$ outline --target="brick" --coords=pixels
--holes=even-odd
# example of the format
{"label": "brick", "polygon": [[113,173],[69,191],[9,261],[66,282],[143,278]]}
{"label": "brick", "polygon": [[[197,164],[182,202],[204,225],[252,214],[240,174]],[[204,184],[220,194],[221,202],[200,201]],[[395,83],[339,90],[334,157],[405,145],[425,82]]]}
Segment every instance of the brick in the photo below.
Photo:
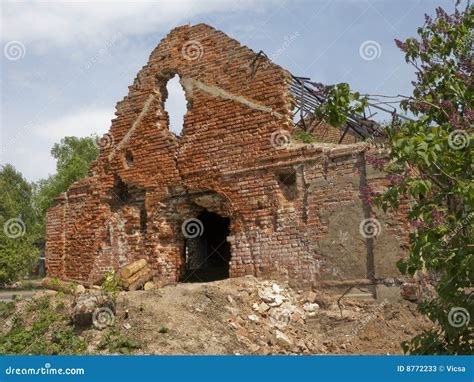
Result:
{"label": "brick", "polygon": [[[374,189],[383,189],[387,184],[383,174],[372,171],[369,181],[361,176],[361,161],[352,154],[360,151],[362,156],[368,145],[356,142],[350,137],[338,146],[335,128],[324,125],[315,136],[320,142],[312,144],[291,144],[282,148],[272,146],[272,135],[282,130],[294,131],[292,111],[295,101],[290,91],[291,73],[272,63],[261,65],[253,74],[251,64],[256,56],[255,52],[207,25],[200,24],[173,29],[153,51],[148,62],[139,72],[126,97],[117,103],[116,112],[99,158],[92,164],[87,178],[73,184],[46,214],[46,262],[48,276],[95,282],[108,270],[119,268],[137,259],[145,258],[159,280],[174,282],[182,280],[186,263],[185,247],[193,251],[192,242],[184,237],[181,226],[186,219],[197,218],[205,210],[230,220],[228,245],[230,254],[229,277],[251,274],[259,276],[287,275],[291,285],[309,286],[324,278],[356,279],[368,270],[366,242],[359,234],[358,224],[365,216],[361,187],[365,181]],[[375,266],[394,278],[397,272],[392,254],[399,256],[408,239],[407,204],[393,216],[377,215],[383,221],[390,218],[392,223],[375,242]],[[186,92],[188,108],[184,121],[183,135],[178,137],[169,130],[169,117],[164,107],[166,82],[177,73]],[[182,54],[190,44],[195,48],[189,52],[192,59]],[[347,252],[342,252],[341,240],[346,240]],[[350,231],[350,237],[344,239],[344,231]]]}

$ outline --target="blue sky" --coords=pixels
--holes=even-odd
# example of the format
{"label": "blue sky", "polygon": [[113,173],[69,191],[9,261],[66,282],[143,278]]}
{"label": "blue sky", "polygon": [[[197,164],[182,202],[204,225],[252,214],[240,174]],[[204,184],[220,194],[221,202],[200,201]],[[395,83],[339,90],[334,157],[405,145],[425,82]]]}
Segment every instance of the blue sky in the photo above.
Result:
{"label": "blue sky", "polygon": [[[1,36],[2,52],[0,72],[1,76],[0,164],[11,163],[32,182],[55,172],[55,161],[50,155],[51,146],[67,135],[86,136],[92,133],[103,134],[108,130],[115,111],[115,104],[124,97],[137,72],[147,61],[149,54],[170,29],[183,24],[206,23],[226,33],[257,52],[262,50],[277,63],[296,75],[310,77],[316,81],[326,83],[349,82],[354,89],[373,94],[410,94],[413,73],[394,44],[394,38],[403,39],[415,35],[417,27],[423,24],[425,13],[433,14],[437,5],[452,11],[454,0],[393,0],[365,1],[359,0],[267,1],[259,0],[175,1],[81,1],[77,2],[3,1],[1,5]],[[183,102],[171,100],[168,107],[171,112],[183,110]],[[170,84],[170,93],[177,93],[179,86]]]}

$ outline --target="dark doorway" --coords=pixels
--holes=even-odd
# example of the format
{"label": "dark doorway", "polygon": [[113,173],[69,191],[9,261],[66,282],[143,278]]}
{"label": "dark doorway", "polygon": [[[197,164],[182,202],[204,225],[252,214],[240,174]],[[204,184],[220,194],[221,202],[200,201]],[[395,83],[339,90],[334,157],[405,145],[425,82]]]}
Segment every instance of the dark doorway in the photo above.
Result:
{"label": "dark doorway", "polygon": [[231,258],[230,243],[226,240],[230,232],[229,227],[230,219],[205,210],[196,217],[202,223],[203,231],[200,237],[186,240],[185,251],[186,270],[182,282],[204,282],[224,279],[229,277],[229,262]]}

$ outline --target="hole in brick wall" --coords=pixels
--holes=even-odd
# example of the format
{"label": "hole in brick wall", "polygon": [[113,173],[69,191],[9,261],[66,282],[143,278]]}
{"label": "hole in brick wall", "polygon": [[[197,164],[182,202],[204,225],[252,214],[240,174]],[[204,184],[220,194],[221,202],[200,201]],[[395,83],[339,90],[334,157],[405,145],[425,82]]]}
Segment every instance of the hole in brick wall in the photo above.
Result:
{"label": "hole in brick wall", "polygon": [[174,133],[178,136],[182,135],[183,126],[184,122],[184,116],[187,110],[187,103],[184,90],[180,84],[178,75],[175,75],[167,82],[166,87],[167,95],[164,107],[169,117],[169,130]]}
{"label": "hole in brick wall", "polygon": [[128,185],[119,178],[116,178],[116,181],[114,187],[114,192],[123,202],[127,202],[129,199]]}
{"label": "hole in brick wall", "polygon": [[127,166],[127,167],[131,167],[133,164],[134,159],[133,156],[132,152],[128,151],[127,151],[125,155],[125,159]]}
{"label": "hole in brick wall", "polygon": [[296,171],[292,168],[290,169],[283,169],[276,172],[275,173],[278,183],[283,194],[287,200],[294,200],[296,197]]}
{"label": "hole in brick wall", "polygon": [[112,192],[112,203],[113,207],[117,207],[125,203],[129,202],[130,197],[128,185],[124,182],[122,180],[119,176],[115,176],[114,182],[114,186]]}
{"label": "hole in brick wall", "polygon": [[193,239],[187,239],[185,247],[186,271],[181,281],[186,282],[198,282],[219,280],[224,279],[229,277],[229,263],[231,259],[231,254],[230,243],[226,240],[230,233],[230,219],[205,210],[196,217],[202,222],[203,232],[201,236]]}

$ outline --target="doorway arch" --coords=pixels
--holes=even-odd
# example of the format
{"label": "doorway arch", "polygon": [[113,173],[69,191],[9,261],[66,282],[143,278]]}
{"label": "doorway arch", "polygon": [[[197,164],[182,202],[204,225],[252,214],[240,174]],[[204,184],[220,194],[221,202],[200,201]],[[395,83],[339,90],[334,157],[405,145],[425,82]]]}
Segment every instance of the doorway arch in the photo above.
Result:
{"label": "doorway arch", "polygon": [[230,234],[230,218],[221,216],[217,213],[204,209],[198,215],[196,219],[201,225],[201,234],[195,237],[185,239],[184,251],[185,269],[182,277],[181,282],[205,282],[225,279],[229,277],[229,269],[231,257],[231,249],[230,244],[227,239]]}

